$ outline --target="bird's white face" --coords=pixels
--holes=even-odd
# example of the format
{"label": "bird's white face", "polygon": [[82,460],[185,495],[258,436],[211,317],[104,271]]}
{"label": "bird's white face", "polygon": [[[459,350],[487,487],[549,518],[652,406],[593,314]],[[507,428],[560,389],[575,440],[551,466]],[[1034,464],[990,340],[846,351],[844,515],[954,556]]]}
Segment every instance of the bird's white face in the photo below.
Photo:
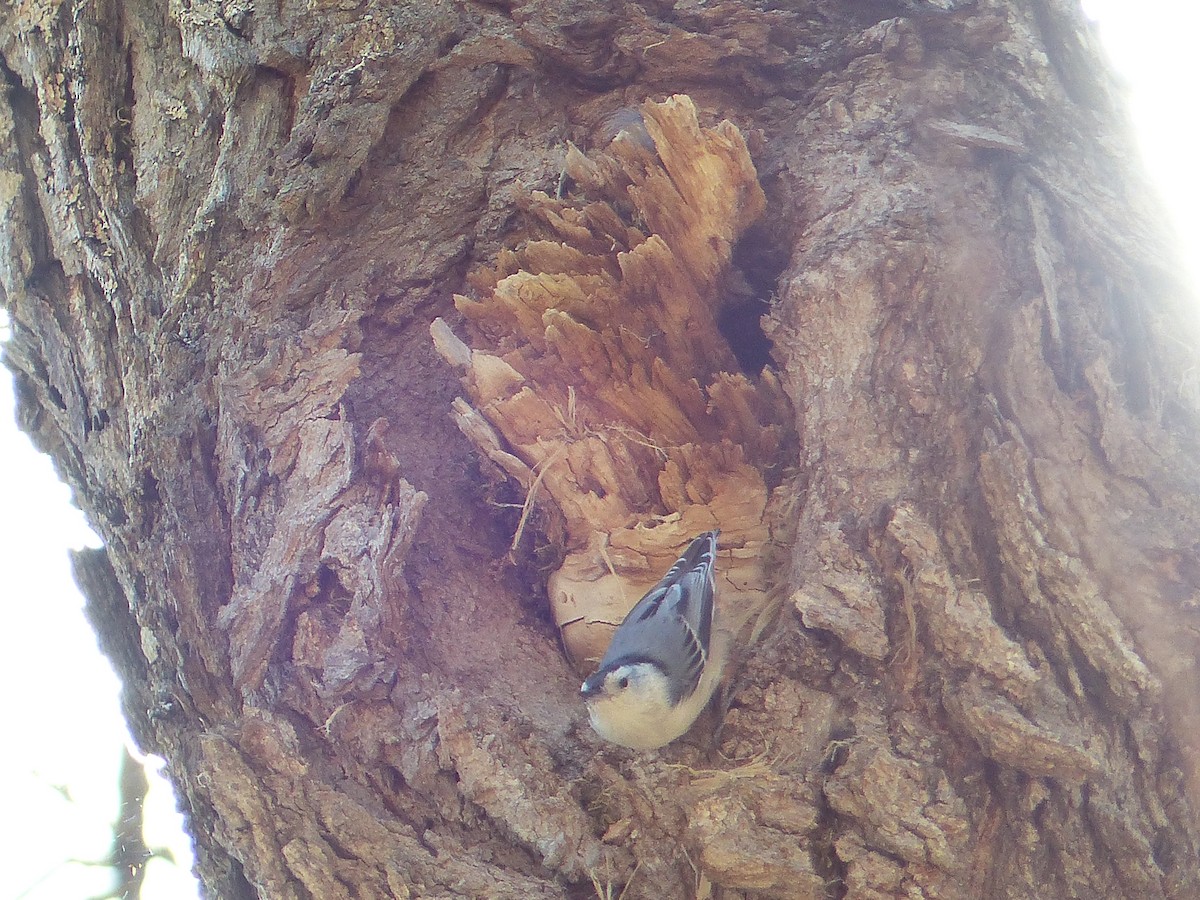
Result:
{"label": "bird's white face", "polygon": [[620,666],[607,673],[603,680],[599,694],[590,700],[604,700],[637,706],[661,704],[667,704],[667,684],[665,676],[658,667],[646,662],[640,662]]}
{"label": "bird's white face", "polygon": [[668,682],[662,671],[650,663],[640,662],[620,666],[607,673],[597,682],[594,675],[584,683],[582,691],[593,727],[605,739],[636,749],[648,749],[661,746],[678,735],[663,731],[663,725],[674,717],[669,700]]}

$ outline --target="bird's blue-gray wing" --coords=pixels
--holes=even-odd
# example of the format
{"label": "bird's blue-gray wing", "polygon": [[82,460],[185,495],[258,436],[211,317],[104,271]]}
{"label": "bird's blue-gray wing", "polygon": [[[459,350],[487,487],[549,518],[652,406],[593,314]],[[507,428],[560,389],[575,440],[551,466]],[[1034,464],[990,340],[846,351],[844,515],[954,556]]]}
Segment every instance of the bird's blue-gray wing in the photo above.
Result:
{"label": "bird's blue-gray wing", "polygon": [[714,574],[717,531],[699,535],[666,575],[636,604],[616,631],[599,669],[611,668],[628,661],[647,661],[657,664],[670,678],[672,698],[676,701],[691,694],[697,687],[707,659],[711,634],[715,585]]}

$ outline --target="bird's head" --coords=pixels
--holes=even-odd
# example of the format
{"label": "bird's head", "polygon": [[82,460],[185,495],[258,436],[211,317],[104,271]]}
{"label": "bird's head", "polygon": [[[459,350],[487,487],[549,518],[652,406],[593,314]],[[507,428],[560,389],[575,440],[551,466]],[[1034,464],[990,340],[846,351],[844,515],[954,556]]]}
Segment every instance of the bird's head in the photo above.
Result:
{"label": "bird's head", "polygon": [[599,670],[584,681],[581,690],[581,695],[591,708],[597,705],[611,705],[638,707],[666,706],[669,701],[669,685],[667,677],[660,665],[648,660],[620,660]]}

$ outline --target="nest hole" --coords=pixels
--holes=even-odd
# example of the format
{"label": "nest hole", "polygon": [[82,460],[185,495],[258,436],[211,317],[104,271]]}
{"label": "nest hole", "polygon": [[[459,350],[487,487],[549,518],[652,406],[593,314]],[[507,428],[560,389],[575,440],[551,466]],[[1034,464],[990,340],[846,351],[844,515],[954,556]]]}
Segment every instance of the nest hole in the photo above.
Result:
{"label": "nest hole", "polygon": [[766,222],[760,221],[749,228],[734,249],[732,257],[733,269],[726,302],[717,319],[717,327],[730,346],[744,374],[757,377],[767,365],[772,365],[773,344],[762,329],[762,317],[770,312],[772,299],[776,296],[778,281],[788,262],[787,243],[777,239],[778,235]]}
{"label": "nest hole", "polygon": [[728,304],[718,315],[717,324],[718,329],[729,345],[743,373],[753,376],[761,374],[763,368],[771,362],[772,345],[761,327],[761,317],[770,310],[768,301],[761,298],[753,298]]}

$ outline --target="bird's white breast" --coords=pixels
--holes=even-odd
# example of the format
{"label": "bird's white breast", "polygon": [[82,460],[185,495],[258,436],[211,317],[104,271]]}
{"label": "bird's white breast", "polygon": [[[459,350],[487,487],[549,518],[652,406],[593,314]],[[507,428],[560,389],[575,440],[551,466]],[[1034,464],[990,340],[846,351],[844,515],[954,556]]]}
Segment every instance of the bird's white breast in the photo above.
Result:
{"label": "bird's white breast", "polygon": [[634,749],[651,749],[663,746],[683,734],[691,724],[691,719],[679,721],[679,707],[673,709],[665,703],[641,701],[631,697],[601,697],[589,703],[588,711],[593,729],[606,740]]}

